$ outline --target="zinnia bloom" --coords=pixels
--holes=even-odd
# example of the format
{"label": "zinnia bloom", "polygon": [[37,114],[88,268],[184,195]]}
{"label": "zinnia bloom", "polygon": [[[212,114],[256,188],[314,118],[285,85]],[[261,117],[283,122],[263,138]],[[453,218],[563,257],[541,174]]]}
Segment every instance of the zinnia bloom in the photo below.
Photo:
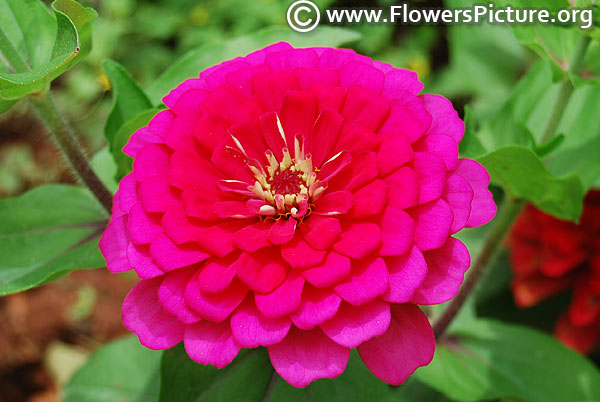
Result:
{"label": "zinnia bloom", "polygon": [[182,341],[191,359],[221,368],[229,364],[242,348],[267,347],[274,369],[293,386],[302,387],[319,378],[334,378],[344,372],[351,348],[357,348],[364,362],[377,377],[391,384],[400,384],[418,367],[430,363],[435,345],[431,326],[418,305],[443,303],[455,295],[471,262],[466,246],[451,236],[463,228],[485,224],[497,211],[488,188],[489,175],[475,160],[459,159],[457,147],[465,127],[449,101],[437,95],[417,95],[423,89],[414,72],[398,69],[343,49],[321,48],[294,49],[288,43],[280,43],[207,69],[198,78],[185,81],[163,99],[167,108],[133,135],[123,151],[134,157],[133,172],[124,178],[114,199],[114,213],[100,245],[112,272],[134,269],[142,279],[123,302],[123,324],[138,335],[142,344],[153,349],[167,349]]}
{"label": "zinnia bloom", "polygon": [[579,224],[561,220],[548,215],[532,206],[527,206],[515,223],[509,238],[510,255],[514,276],[512,288],[516,304],[524,308],[533,306],[551,296],[571,288],[573,295],[570,305],[557,322],[554,333],[562,342],[583,353],[587,353],[595,347],[600,340],[600,191],[592,190],[586,195],[582,216]]}

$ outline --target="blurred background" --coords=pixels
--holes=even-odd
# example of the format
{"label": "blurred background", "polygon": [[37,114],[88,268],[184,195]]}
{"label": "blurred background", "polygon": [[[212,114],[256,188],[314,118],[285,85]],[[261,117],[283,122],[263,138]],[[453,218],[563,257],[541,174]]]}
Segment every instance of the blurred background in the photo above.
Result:
{"label": "blurred background", "polygon": [[[285,15],[289,0],[81,0],[83,4],[95,8],[100,16],[93,21],[93,51],[87,59],[52,83],[58,105],[75,127],[91,156],[104,146],[103,126],[111,104],[110,85],[100,66],[102,60],[110,58],[122,63],[144,88],[178,57],[199,46],[219,42],[274,25],[286,26]],[[0,298],[0,402],[57,401],[61,386],[94,349],[111,339],[127,333],[121,324],[120,304],[136,278],[127,275],[117,276],[101,268],[97,270],[79,271],[45,286],[22,293]],[[478,121],[484,121],[497,112],[518,80],[537,58],[515,40],[507,26],[355,25],[348,27],[361,33],[363,38],[351,45],[357,51],[373,58],[416,71],[425,85],[425,92],[441,94],[451,99],[462,117],[467,103]],[[32,118],[25,103],[21,103],[6,113],[0,115],[0,197],[15,196],[43,183],[74,181],[61,157],[36,120]],[[558,314],[551,304],[565,303],[559,296],[526,311],[516,310],[508,285],[511,274],[504,256],[486,280],[489,291],[480,293],[494,302],[481,303],[478,308],[486,315],[551,327]],[[384,7],[395,2],[387,0],[339,1],[318,1],[319,7]],[[420,7],[460,7],[472,2],[430,0],[410,2]]]}

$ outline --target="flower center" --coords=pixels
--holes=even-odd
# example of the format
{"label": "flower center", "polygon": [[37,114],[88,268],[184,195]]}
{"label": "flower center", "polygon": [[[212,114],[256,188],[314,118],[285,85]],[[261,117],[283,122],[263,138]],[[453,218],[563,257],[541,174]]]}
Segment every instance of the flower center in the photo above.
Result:
{"label": "flower center", "polygon": [[300,192],[303,182],[300,172],[289,170],[281,171],[276,172],[273,178],[269,178],[268,182],[270,185],[272,190],[277,194],[281,194],[285,196],[287,194],[295,194]]}
{"label": "flower center", "polygon": [[[287,147],[282,148],[280,162],[271,150],[267,150],[265,154],[268,164],[263,167],[255,160],[249,161],[248,166],[253,173],[256,180],[254,184],[250,189],[258,199],[264,201],[264,205],[260,206],[259,215],[277,218],[303,218],[310,214],[312,204],[322,195],[326,188],[325,184],[317,180],[317,169],[313,167],[311,153],[305,153],[303,139],[297,135],[294,142],[294,159],[291,155]],[[278,129],[286,145],[285,135],[278,120]]]}

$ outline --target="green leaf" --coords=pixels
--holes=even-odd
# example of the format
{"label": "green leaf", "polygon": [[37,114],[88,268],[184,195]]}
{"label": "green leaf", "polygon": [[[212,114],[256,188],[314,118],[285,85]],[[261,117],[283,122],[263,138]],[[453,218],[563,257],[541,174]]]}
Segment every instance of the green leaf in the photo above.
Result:
{"label": "green leaf", "polygon": [[172,64],[146,91],[154,104],[158,105],[163,97],[183,81],[189,78],[197,77],[202,70],[229,59],[247,54],[273,43],[281,41],[288,42],[296,47],[325,46],[337,46],[358,40],[361,36],[354,31],[342,28],[322,26],[310,33],[300,34],[286,27],[271,27],[247,36],[227,41],[223,43],[204,46],[196,50],[191,51]]}
{"label": "green leaf", "polygon": [[64,402],[154,402],[158,400],[159,384],[158,380],[162,353],[151,350],[141,345],[136,337],[128,337],[109,344],[98,350],[82,368],[77,371],[63,390],[62,398]]}
{"label": "green leaf", "polygon": [[0,99],[0,114],[5,112],[10,109],[16,104],[18,100],[4,100]]}
{"label": "green leaf", "polygon": [[556,151],[561,145],[565,139],[565,134],[558,134],[551,138],[550,140],[543,144],[534,146],[534,151],[540,158],[544,158]]}
{"label": "green leaf", "polygon": [[133,158],[122,152],[122,148],[126,145],[130,137],[135,131],[144,126],[161,110],[159,109],[147,109],[123,124],[116,134],[111,145],[111,152],[118,168],[115,174],[116,181],[119,181],[132,170],[132,166]]}
{"label": "green leaf", "polygon": [[102,64],[103,69],[110,81],[113,94],[113,100],[112,107],[104,127],[104,134],[110,145],[111,152],[114,156],[115,148],[113,144],[116,136],[123,124],[145,110],[152,108],[152,105],[148,97],[133,78],[122,65],[112,60],[105,60]]}
{"label": "green leaf", "polygon": [[486,151],[476,133],[476,125],[475,118],[471,109],[467,104],[464,109],[465,112],[464,116],[465,130],[464,135],[459,144],[459,152],[461,157],[470,158],[476,158],[485,154]]}
{"label": "green leaf", "polygon": [[478,159],[486,167],[492,178],[492,182],[502,186],[511,193],[514,197],[527,200],[533,203],[539,208],[561,219],[578,220],[582,210],[582,200],[584,195],[581,181],[577,175],[573,174],[560,177],[553,176],[534,153],[525,147],[517,146],[506,146]]}
{"label": "green leaf", "polygon": [[[486,149],[492,150],[507,145],[520,145],[533,148],[534,143],[528,129],[532,126],[541,132],[549,118],[549,113],[539,116],[534,113],[540,104],[540,99],[547,99],[549,103],[554,101],[551,73],[548,63],[538,61],[519,82],[512,91],[510,95],[496,115],[483,125],[479,133],[479,138]],[[545,104],[545,110],[552,110],[552,105]]]}
{"label": "green leaf", "polygon": [[556,175],[560,175],[572,172],[576,172],[580,177],[586,192],[600,177],[600,163],[598,163],[600,152],[600,111],[600,84],[583,86],[575,90],[564,112],[562,120],[557,129],[559,133],[565,133],[565,138],[556,152],[550,156],[547,164],[549,171]]}
{"label": "green leaf", "polygon": [[417,378],[454,400],[468,401],[510,398],[531,402],[576,401],[600,401],[600,373],[596,367],[584,357],[569,349],[550,336],[532,329],[491,320],[466,321],[464,326],[451,332],[449,336],[438,343],[432,364],[417,370]]}
{"label": "green leaf", "polygon": [[374,377],[362,362],[356,351],[352,351],[350,360],[344,373],[335,380],[321,379],[302,389],[292,387],[274,372],[266,349],[243,350],[233,363],[219,370],[211,366],[203,366],[194,362],[188,357],[182,344],[164,353],[161,368],[161,402],[203,402],[210,401],[289,402],[301,401],[322,402],[340,401],[349,402],[362,402],[367,400],[382,401],[393,396],[393,389],[383,382]]}
{"label": "green leaf", "polygon": [[105,186],[114,194],[118,188],[118,183],[115,179],[117,171],[117,167],[108,147],[104,147],[91,158],[90,163],[94,171]]}
{"label": "green leaf", "polygon": [[[578,40],[582,33],[576,24],[567,25],[558,22],[543,24],[539,23],[533,24],[509,24],[517,40],[534,51],[541,57],[552,63],[555,80],[561,78],[563,73],[569,69],[571,60]],[[597,77],[600,72],[600,64],[597,59],[597,48],[594,44],[590,50],[596,58],[585,57],[583,68],[587,74]],[[496,3],[497,7],[509,5],[520,8],[533,8],[541,5],[535,0],[498,0]],[[549,0],[544,3],[544,8],[550,10],[551,17],[556,18],[556,12],[562,8],[572,7],[568,0]]]}
{"label": "green leaf", "polygon": [[0,262],[0,295],[18,292],[40,285],[63,275],[75,269],[94,268],[104,266],[105,262],[98,248],[99,236],[106,226],[107,216],[103,208],[89,192],[80,187],[63,185],[47,185],[36,188],[22,196],[0,200],[0,254],[2,258]]}
{"label": "green leaf", "polygon": [[219,370],[211,366],[204,366],[194,362],[188,357],[182,344],[164,353],[161,365],[161,379],[160,402],[215,401],[261,401],[268,388],[273,371],[270,365],[269,358],[264,349],[252,350],[245,350],[229,365]]}
{"label": "green leaf", "polygon": [[84,7],[73,0],[55,0],[52,4],[54,17],[40,0],[5,0],[0,3],[0,55],[5,63],[0,63],[0,99],[18,99],[31,93],[43,91],[48,87],[50,82],[85,57],[91,49],[91,29],[89,21],[98,16],[93,9]]}

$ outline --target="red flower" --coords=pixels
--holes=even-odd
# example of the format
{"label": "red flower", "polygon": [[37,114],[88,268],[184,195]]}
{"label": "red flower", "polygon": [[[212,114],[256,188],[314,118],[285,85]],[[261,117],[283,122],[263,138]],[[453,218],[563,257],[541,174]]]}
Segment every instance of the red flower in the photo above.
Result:
{"label": "red flower", "polygon": [[600,340],[600,191],[592,190],[587,195],[584,202],[584,210],[579,225],[552,217],[531,206],[527,207],[516,221],[509,238],[512,266],[515,276],[511,286],[517,305],[524,308],[530,307],[547,298],[566,289],[573,289],[573,298],[568,310],[560,317],[555,327],[554,335],[564,343],[583,353],[587,353],[597,345]]}

